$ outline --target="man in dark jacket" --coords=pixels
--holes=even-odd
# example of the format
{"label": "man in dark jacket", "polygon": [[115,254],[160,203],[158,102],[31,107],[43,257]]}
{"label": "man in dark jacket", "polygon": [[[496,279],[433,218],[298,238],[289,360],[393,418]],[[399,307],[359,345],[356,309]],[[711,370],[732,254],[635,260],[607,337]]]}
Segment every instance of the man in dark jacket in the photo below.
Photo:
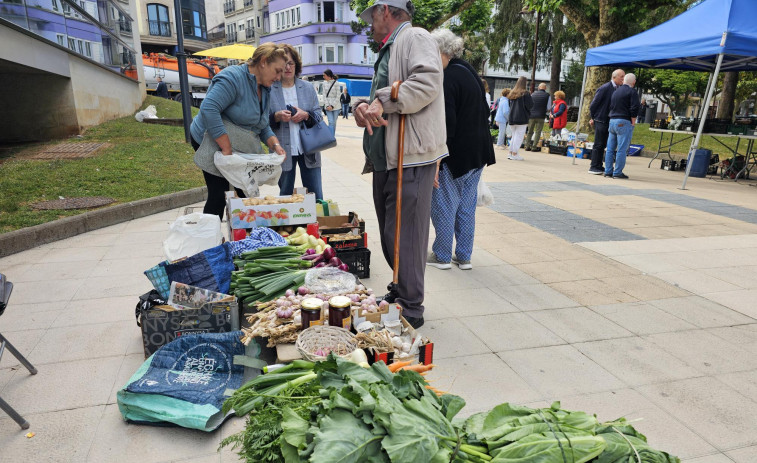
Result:
{"label": "man in dark jacket", "polygon": [[629,73],[624,76],[624,85],[620,86],[613,94],[611,98],[609,117],[610,121],[604,176],[619,179],[629,179],[623,172],[627,154],[640,105],[638,93],[634,90],[636,79],[635,74]]}
{"label": "man in dark jacket", "polygon": [[169,97],[168,91],[167,89],[167,85],[163,82],[161,77],[157,77],[157,81],[158,83],[156,89],[156,93],[155,91],[156,96],[168,99]]}
{"label": "man in dark jacket", "polygon": [[543,128],[549,102],[549,95],[546,91],[546,83],[541,83],[536,91],[531,94],[531,98],[533,102],[533,106],[530,111],[528,125],[528,130],[525,149],[527,151],[538,151],[537,144],[540,138]]}
{"label": "man in dark jacket", "polygon": [[622,85],[625,72],[621,69],[616,69],[612,74],[612,80],[604,84],[596,91],[595,96],[590,105],[590,112],[591,118],[589,122],[595,129],[595,133],[594,144],[591,159],[590,174],[599,175],[604,173],[603,163],[604,153],[608,137],[610,100],[616,88]]}

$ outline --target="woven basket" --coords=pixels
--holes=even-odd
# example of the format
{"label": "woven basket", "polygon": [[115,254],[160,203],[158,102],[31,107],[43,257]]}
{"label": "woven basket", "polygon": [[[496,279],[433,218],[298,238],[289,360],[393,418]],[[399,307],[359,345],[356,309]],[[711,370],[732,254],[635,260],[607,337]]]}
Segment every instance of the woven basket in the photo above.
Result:
{"label": "woven basket", "polygon": [[316,325],[308,328],[301,332],[298,337],[295,346],[304,359],[311,361],[321,361],[326,359],[326,356],[315,355],[315,352],[324,348],[330,348],[335,354],[345,358],[351,354],[357,347],[357,343],[354,338],[354,335],[349,331],[343,328],[320,325]]}

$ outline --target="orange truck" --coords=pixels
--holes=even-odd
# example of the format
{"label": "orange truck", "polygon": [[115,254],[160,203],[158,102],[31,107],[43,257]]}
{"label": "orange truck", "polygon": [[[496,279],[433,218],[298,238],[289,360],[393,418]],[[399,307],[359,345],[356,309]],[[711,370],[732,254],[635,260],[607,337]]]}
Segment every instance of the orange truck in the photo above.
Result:
{"label": "orange truck", "polygon": [[[147,94],[154,94],[158,84],[157,80],[158,76],[166,83],[170,97],[177,101],[181,101],[178,67],[178,61],[176,57],[171,56],[160,53],[143,54],[143,64]],[[222,70],[214,59],[201,59],[187,58],[188,81],[193,105],[198,106],[204,98],[212,78]]]}

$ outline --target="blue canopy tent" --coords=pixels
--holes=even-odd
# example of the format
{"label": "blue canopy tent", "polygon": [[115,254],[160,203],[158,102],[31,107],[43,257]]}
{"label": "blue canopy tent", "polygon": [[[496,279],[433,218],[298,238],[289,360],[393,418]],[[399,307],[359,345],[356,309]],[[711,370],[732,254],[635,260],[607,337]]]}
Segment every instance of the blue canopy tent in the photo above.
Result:
{"label": "blue canopy tent", "polygon": [[[703,71],[712,73],[708,85],[703,108],[709,107],[717,81],[718,74],[722,71],[757,71],[757,0],[705,0],[705,1],[670,20],[644,32],[617,42],[589,49],[585,59],[584,88],[587,67],[598,66],[631,67]],[[698,131],[692,143],[690,152],[698,148],[706,118],[701,116]],[[692,163],[688,163],[681,189],[685,189]],[[581,106],[583,106],[583,89]]]}

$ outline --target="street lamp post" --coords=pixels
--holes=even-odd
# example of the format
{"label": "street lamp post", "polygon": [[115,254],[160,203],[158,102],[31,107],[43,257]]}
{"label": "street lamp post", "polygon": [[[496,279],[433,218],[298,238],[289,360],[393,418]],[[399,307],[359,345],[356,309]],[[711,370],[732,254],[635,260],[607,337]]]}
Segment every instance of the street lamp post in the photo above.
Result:
{"label": "street lamp post", "polygon": [[532,94],[535,90],[535,77],[537,57],[538,40],[539,36],[540,18],[540,11],[537,11],[535,31],[534,46],[532,62],[531,81],[531,86],[530,90]]}
{"label": "street lamp post", "polygon": [[174,0],[175,20],[176,25],[177,49],[176,53],[180,86],[183,115],[183,122],[186,142],[190,144],[191,138],[190,132],[191,114],[191,102],[192,98],[189,89],[187,73],[186,54],[184,50],[182,11],[180,0]]}

